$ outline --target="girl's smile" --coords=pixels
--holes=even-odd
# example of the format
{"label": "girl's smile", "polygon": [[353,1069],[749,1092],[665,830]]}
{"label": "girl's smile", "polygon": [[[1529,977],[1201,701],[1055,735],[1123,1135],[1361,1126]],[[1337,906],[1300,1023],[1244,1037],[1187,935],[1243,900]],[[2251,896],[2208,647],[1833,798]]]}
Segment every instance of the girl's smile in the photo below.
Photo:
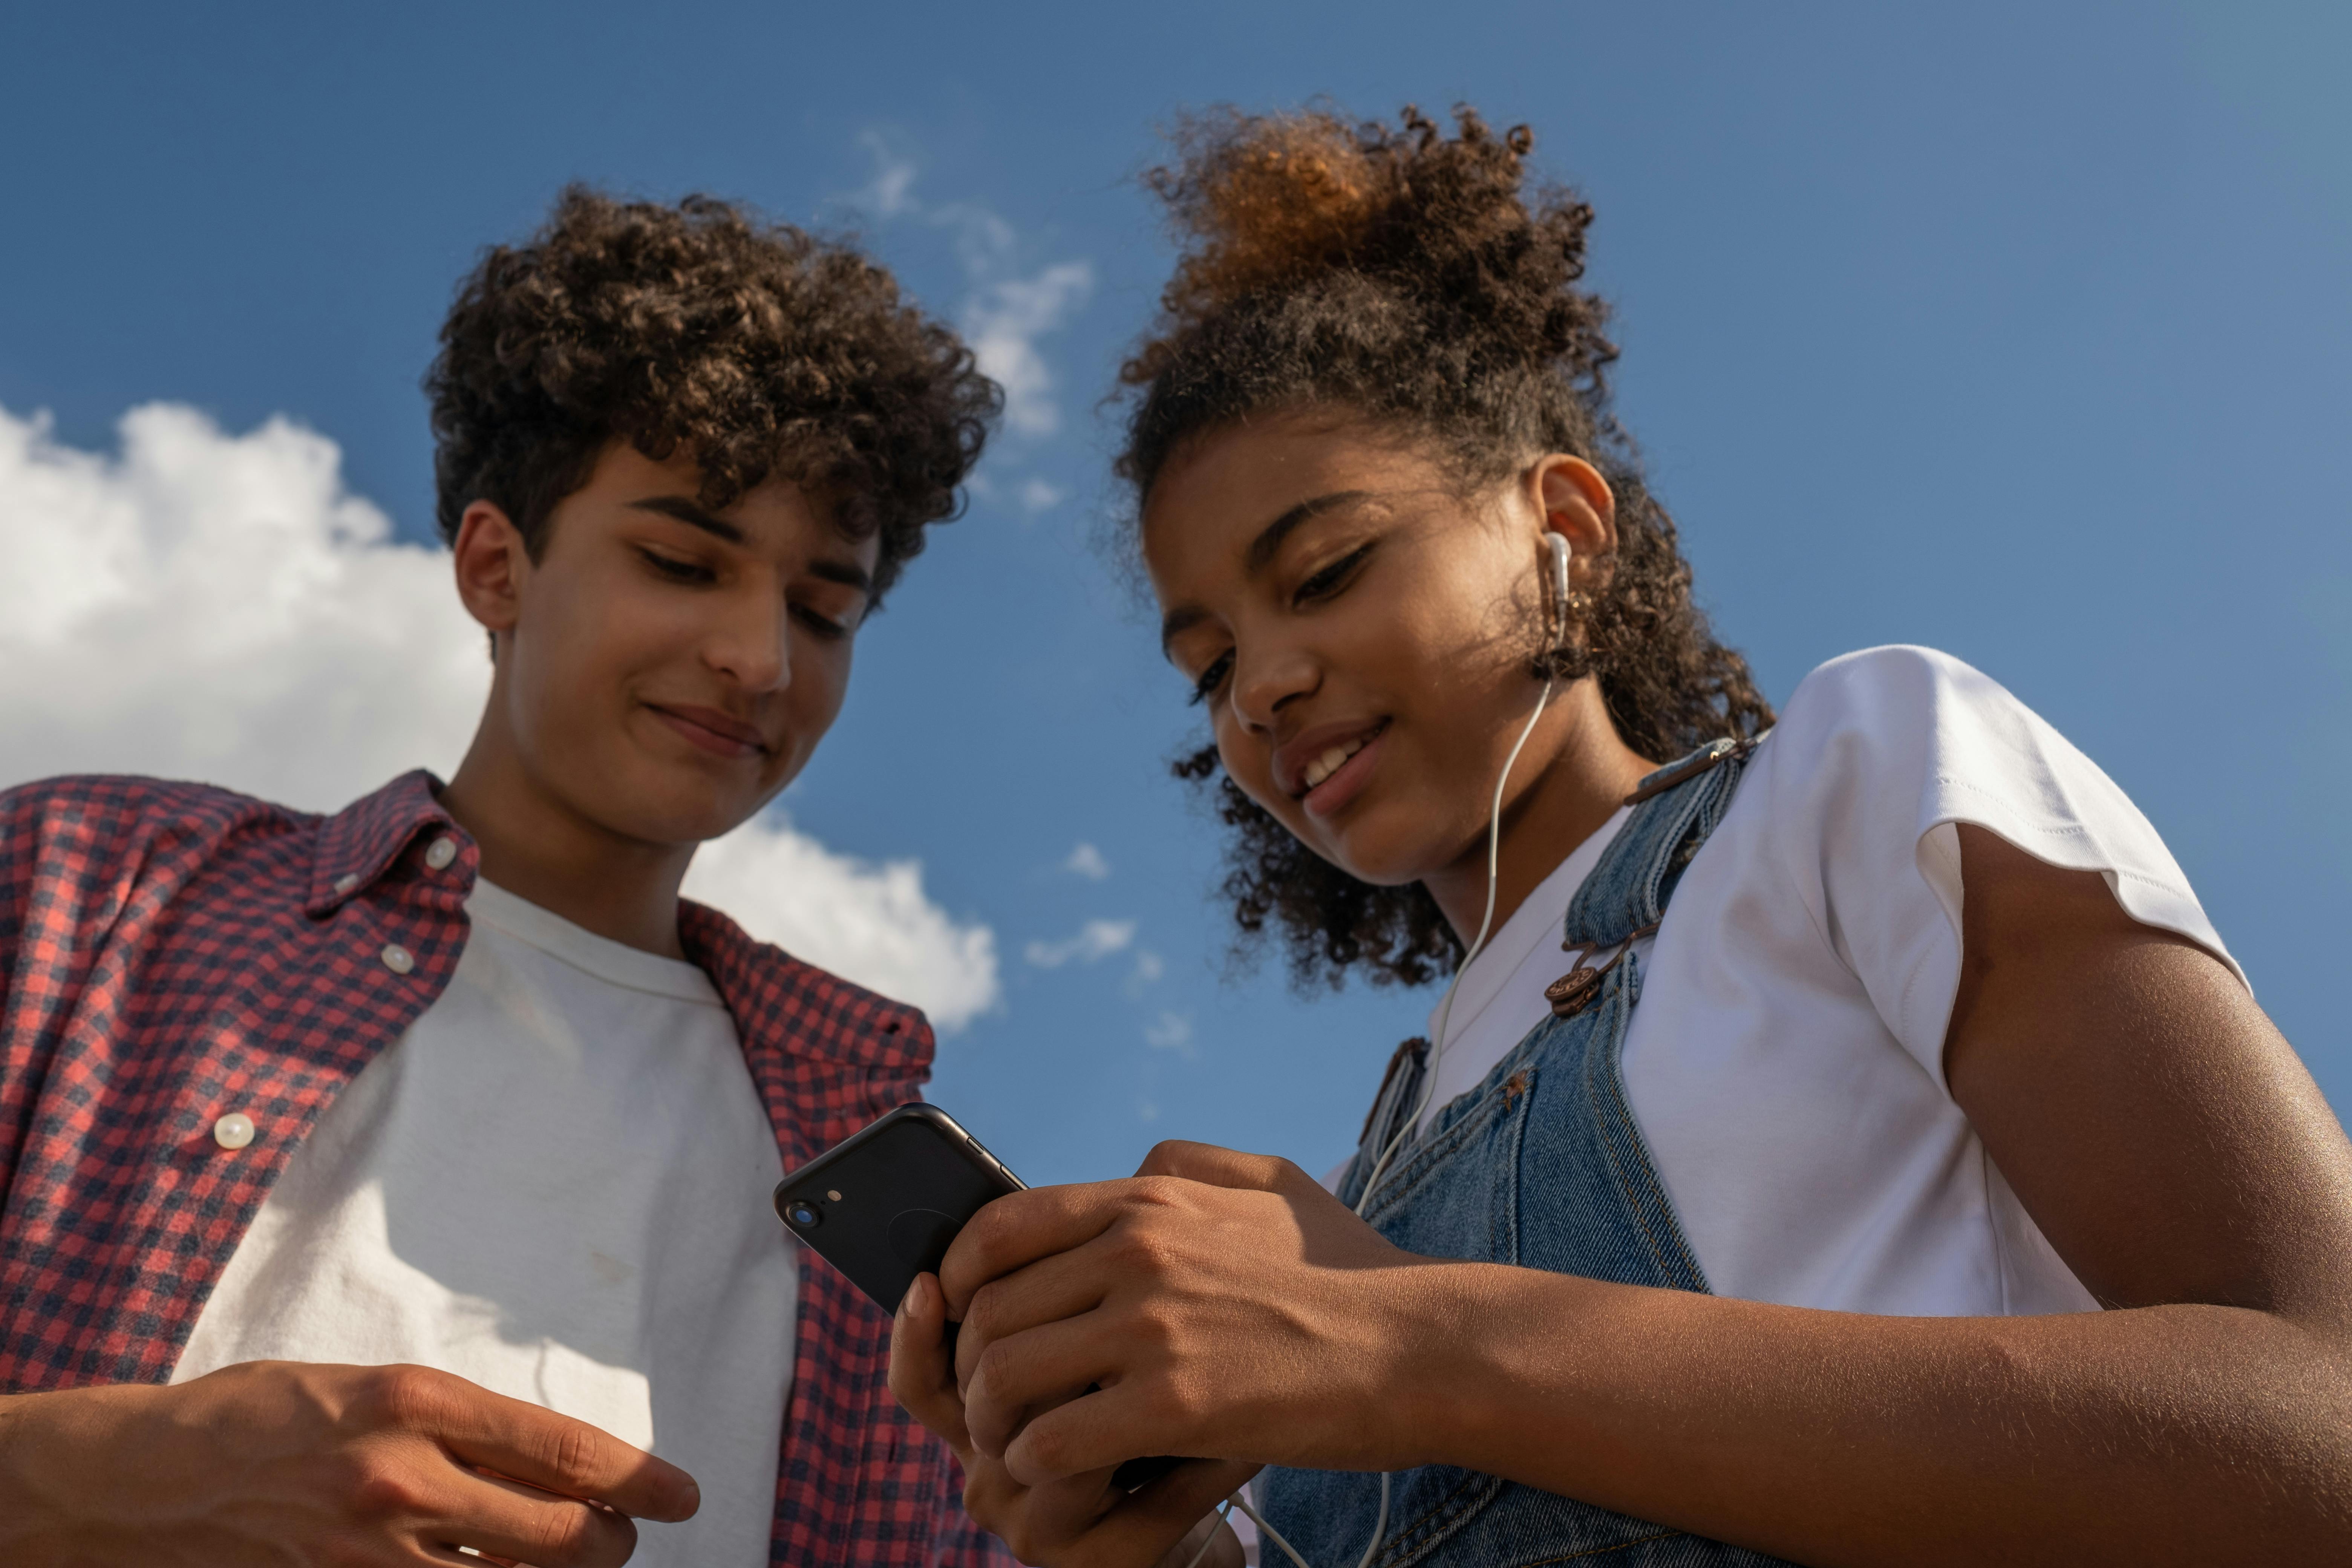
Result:
{"label": "girl's smile", "polygon": [[[1273,758],[1274,773],[1286,793],[1306,804],[1310,811],[1328,817],[1339,809],[1344,796],[1352,797],[1370,766],[1370,751],[1389,725],[1386,718],[1369,723],[1345,722],[1327,724],[1296,737],[1276,749]],[[1349,768],[1346,765],[1360,756],[1366,760],[1363,766]],[[1334,782],[1334,774],[1348,773],[1348,780]]]}

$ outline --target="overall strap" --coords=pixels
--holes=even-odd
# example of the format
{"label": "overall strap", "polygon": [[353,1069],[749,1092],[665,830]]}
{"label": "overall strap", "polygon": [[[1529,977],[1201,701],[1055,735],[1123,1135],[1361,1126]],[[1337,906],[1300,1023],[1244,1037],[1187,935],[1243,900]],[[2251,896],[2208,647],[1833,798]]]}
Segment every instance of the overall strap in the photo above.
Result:
{"label": "overall strap", "polygon": [[1573,897],[1563,923],[1563,947],[1589,952],[1622,945],[1656,929],[1681,876],[1727,812],[1746,762],[1757,742],[1726,738],[1648,775],[1626,799],[1636,809]]}
{"label": "overall strap", "polygon": [[[1638,938],[1654,931],[1682,873],[1722,819],[1756,741],[1725,738],[1647,775],[1625,801],[1636,809],[1573,897],[1565,920],[1563,949],[1580,954],[1573,969],[1547,990],[1555,1016],[1574,1016],[1601,997],[1603,981]],[[1431,1042],[1416,1037],[1398,1046],[1362,1129],[1358,1153],[1343,1175],[1339,1195],[1350,1205],[1360,1199],[1363,1179],[1418,1106]],[[1596,954],[1607,955],[1596,969],[1591,961]]]}

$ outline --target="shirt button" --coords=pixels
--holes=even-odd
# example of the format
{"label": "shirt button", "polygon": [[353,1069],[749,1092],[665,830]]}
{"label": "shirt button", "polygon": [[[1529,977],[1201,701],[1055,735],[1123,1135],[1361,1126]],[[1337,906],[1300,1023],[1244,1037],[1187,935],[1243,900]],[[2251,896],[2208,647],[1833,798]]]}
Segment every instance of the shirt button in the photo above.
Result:
{"label": "shirt button", "polygon": [[414,957],[406,949],[397,944],[388,944],[383,949],[380,956],[383,964],[394,973],[405,975],[415,966]]}
{"label": "shirt button", "polygon": [[440,870],[448,867],[457,858],[458,851],[457,844],[453,837],[444,837],[436,840],[428,848],[425,857],[425,864],[434,870]]}
{"label": "shirt button", "polygon": [[358,874],[345,874],[336,879],[333,885],[337,894],[349,894],[359,885],[360,879]]}
{"label": "shirt button", "polygon": [[213,1135],[216,1143],[225,1150],[233,1151],[240,1150],[252,1143],[256,1130],[251,1119],[241,1113],[231,1112],[217,1119],[213,1127]]}

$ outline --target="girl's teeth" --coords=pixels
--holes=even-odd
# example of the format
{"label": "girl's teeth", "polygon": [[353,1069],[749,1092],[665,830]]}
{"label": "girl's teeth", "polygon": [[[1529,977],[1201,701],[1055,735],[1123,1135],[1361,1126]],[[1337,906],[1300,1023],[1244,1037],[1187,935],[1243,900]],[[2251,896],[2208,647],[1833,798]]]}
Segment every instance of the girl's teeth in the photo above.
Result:
{"label": "girl's teeth", "polygon": [[1304,776],[1306,786],[1309,789],[1317,787],[1360,748],[1363,743],[1360,741],[1342,745],[1331,747],[1307,765]]}

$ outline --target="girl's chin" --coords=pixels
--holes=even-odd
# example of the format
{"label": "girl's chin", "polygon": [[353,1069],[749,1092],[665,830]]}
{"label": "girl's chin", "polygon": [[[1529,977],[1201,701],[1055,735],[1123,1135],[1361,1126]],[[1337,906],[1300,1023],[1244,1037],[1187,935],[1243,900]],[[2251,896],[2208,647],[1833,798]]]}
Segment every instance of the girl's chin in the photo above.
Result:
{"label": "girl's chin", "polygon": [[1422,880],[1433,868],[1442,868],[1446,860],[1420,844],[1401,844],[1372,832],[1352,832],[1340,837],[1338,842],[1314,846],[1318,853],[1353,879],[1374,886],[1397,887]]}

